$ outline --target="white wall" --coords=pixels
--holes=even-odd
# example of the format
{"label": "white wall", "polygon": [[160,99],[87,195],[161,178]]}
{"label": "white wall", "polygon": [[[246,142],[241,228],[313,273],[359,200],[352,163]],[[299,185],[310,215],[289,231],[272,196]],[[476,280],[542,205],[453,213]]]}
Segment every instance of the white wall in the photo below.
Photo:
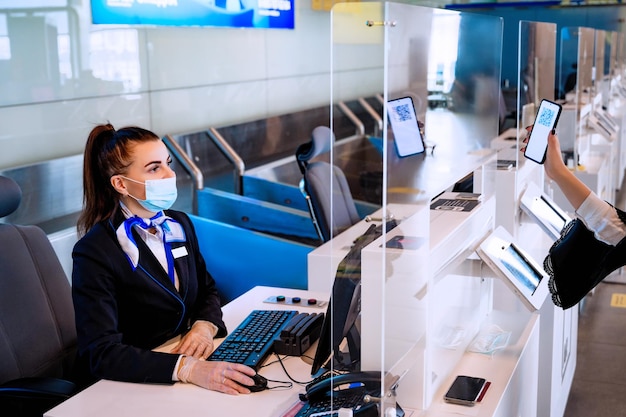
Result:
{"label": "white wall", "polygon": [[[310,0],[296,0],[295,30],[102,26],[90,24],[90,1],[70,1],[77,4],[66,8],[64,0],[32,0],[26,3],[19,0],[0,0],[0,150],[0,170],[53,158],[81,153],[88,133],[95,124],[109,121],[116,127],[133,124],[151,129],[159,135],[187,132],[231,124],[328,104],[330,99],[330,12],[311,10]],[[380,92],[378,82],[367,83],[367,76],[347,98]],[[46,9],[28,9],[28,18],[19,8],[33,3],[56,4],[60,6]],[[135,76],[123,75],[125,70]]]}

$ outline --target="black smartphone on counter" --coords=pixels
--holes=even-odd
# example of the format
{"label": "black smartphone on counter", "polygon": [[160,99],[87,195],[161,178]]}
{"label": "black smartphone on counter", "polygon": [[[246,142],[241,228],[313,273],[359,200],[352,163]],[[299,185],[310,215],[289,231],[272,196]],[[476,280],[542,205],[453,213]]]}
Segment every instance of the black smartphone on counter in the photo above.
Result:
{"label": "black smartphone on counter", "polygon": [[483,378],[460,375],[457,376],[444,397],[444,401],[455,404],[470,406],[475,405],[480,399],[484,390],[486,389],[487,381]]}

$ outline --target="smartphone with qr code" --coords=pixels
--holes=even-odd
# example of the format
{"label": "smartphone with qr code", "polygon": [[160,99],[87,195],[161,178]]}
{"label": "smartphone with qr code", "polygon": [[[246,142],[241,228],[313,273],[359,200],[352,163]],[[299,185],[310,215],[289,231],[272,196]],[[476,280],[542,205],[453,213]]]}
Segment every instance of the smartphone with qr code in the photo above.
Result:
{"label": "smartphone with qr code", "polygon": [[550,131],[556,127],[563,106],[548,100],[543,99],[540,104],[533,126],[528,139],[524,153],[525,157],[537,163],[542,164],[545,162],[548,142],[547,142]]}
{"label": "smartphone with qr code", "polygon": [[394,141],[397,153],[399,157],[403,157],[423,153],[425,150],[424,141],[419,126],[414,105],[411,97],[403,97],[388,101],[388,114],[394,137]]}

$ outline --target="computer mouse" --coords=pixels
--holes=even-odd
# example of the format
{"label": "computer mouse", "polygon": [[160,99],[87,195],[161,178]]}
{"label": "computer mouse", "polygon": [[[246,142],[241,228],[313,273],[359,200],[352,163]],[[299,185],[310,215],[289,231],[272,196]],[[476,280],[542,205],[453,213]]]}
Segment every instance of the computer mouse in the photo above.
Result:
{"label": "computer mouse", "polygon": [[247,388],[252,392],[258,392],[267,389],[267,386],[268,382],[266,378],[257,373],[253,376],[251,378],[253,379],[254,383],[253,385],[249,385],[239,384]]}

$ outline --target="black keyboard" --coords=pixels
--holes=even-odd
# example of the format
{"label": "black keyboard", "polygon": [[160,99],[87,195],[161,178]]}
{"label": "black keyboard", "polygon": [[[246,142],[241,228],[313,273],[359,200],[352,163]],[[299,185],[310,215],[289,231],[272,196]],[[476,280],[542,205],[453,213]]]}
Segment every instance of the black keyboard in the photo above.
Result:
{"label": "black keyboard", "polygon": [[378,409],[374,403],[365,403],[364,398],[367,393],[365,387],[361,387],[338,391],[332,398],[328,397],[312,402],[305,403],[303,407],[298,412],[294,417],[337,417],[339,408],[352,409],[355,416],[364,416],[362,417],[378,416]]}
{"label": "black keyboard", "polygon": [[254,310],[248,316],[235,330],[230,333],[208,359],[214,361],[223,361],[244,364],[258,371],[263,362],[273,350],[273,340],[279,336],[281,331],[298,312],[294,310]]}

